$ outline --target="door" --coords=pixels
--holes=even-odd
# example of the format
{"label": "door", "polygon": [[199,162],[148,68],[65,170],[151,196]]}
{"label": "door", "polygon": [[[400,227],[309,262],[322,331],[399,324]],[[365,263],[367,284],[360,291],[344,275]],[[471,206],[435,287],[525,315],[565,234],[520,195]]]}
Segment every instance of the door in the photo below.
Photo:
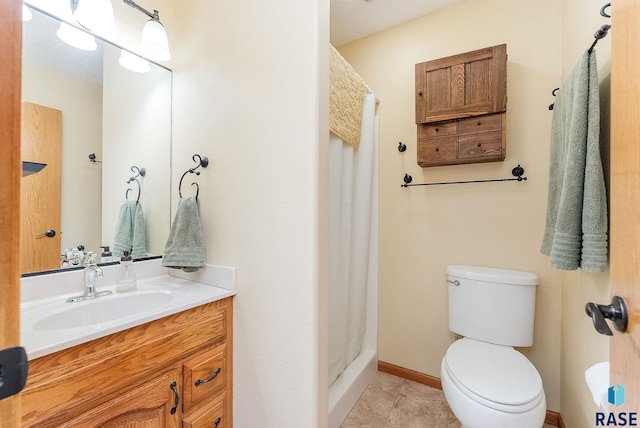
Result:
{"label": "door", "polygon": [[62,141],[62,111],[23,101],[21,122],[21,146],[22,160],[46,164],[47,166],[38,173],[26,176],[21,179],[21,243],[20,260],[21,272],[32,272],[60,268],[61,183]]}
{"label": "door", "polygon": [[640,2],[636,0],[616,0],[611,7],[612,22],[611,87],[611,189],[610,220],[611,292],[624,298],[629,311],[629,326],[626,334],[615,332],[610,342],[611,384],[620,384],[626,389],[625,404],[619,411],[640,412],[640,119],[640,61],[637,56],[640,51]]}
{"label": "door", "polygon": [[[16,0],[0,0],[0,57],[2,61],[0,68],[0,228],[2,238],[0,242],[0,325],[0,350],[19,345],[19,280],[20,276],[19,263],[19,215],[21,170],[20,155],[20,93],[21,71],[21,2]],[[16,427],[20,425],[20,397],[14,396],[0,400],[0,428]]]}

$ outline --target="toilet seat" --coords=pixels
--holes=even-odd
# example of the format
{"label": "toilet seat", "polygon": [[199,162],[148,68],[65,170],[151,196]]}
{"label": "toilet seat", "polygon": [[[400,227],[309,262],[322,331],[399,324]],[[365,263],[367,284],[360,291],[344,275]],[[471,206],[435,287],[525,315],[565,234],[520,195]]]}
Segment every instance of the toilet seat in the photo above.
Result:
{"label": "toilet seat", "polygon": [[453,343],[449,348],[444,359],[442,367],[446,370],[453,383],[467,396],[481,405],[505,412],[514,413],[524,412],[537,406],[544,397],[542,383],[539,373],[526,357],[511,347],[507,346],[492,344],[468,338],[464,338]]}

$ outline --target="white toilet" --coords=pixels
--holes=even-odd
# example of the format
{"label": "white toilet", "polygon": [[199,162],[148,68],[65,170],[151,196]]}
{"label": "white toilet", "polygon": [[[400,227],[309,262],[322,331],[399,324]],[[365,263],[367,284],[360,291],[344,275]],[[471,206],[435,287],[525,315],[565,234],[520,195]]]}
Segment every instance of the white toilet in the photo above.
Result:
{"label": "white toilet", "polygon": [[452,265],[447,267],[449,306],[449,330],[464,337],[451,345],[441,363],[441,376],[442,388],[450,408],[465,428],[540,428],[544,423],[546,412],[546,401],[540,375],[530,361],[512,346],[528,347],[532,346],[535,304],[535,290],[539,279],[533,273],[473,266]]}

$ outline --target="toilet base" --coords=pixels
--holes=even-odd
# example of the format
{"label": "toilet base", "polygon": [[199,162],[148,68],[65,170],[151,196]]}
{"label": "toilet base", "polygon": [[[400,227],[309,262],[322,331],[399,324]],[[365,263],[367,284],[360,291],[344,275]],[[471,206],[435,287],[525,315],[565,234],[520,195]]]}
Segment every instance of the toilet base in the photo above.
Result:
{"label": "toilet base", "polygon": [[499,411],[482,405],[471,399],[456,387],[446,370],[444,358],[441,365],[441,378],[442,388],[446,399],[452,411],[464,428],[542,428],[546,415],[546,399],[542,391],[542,397],[539,404],[529,410],[519,413],[512,413]]}

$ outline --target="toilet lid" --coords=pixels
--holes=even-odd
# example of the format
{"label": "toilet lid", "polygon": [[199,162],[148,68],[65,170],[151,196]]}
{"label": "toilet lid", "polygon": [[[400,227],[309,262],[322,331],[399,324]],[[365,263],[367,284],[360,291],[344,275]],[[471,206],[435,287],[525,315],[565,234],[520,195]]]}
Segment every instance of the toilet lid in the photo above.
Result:
{"label": "toilet lid", "polygon": [[501,408],[505,406],[523,406],[528,407],[536,404],[543,393],[541,378],[536,369],[524,355],[510,347],[492,344],[466,338],[453,343],[448,350],[445,359],[448,371],[455,383],[484,400],[489,401],[488,405],[495,403]]}

